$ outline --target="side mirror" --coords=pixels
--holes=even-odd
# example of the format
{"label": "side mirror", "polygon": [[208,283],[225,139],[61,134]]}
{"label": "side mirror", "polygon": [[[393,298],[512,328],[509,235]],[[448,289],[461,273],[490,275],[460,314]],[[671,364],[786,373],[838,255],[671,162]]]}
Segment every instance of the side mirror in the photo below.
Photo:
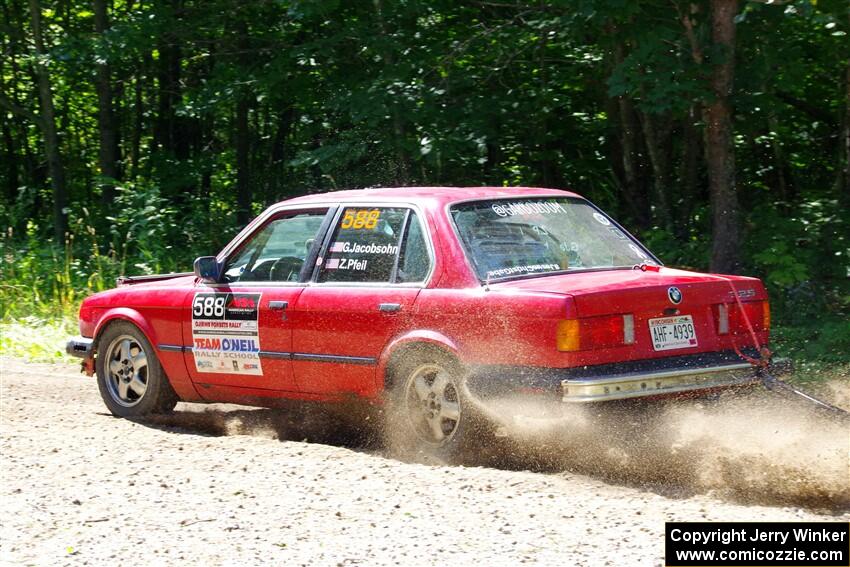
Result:
{"label": "side mirror", "polygon": [[207,256],[205,257],[198,257],[194,262],[194,274],[204,282],[209,283],[217,283],[220,278],[220,271],[221,267],[215,256]]}

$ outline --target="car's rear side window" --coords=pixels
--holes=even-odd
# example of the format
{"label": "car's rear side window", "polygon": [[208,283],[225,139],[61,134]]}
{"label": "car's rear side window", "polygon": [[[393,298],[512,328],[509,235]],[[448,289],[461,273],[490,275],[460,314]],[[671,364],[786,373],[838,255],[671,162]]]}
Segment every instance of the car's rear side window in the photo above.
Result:
{"label": "car's rear side window", "polygon": [[430,267],[430,258],[418,218],[412,210],[399,207],[346,207],[341,213],[319,271],[318,282],[387,283],[421,282],[426,277]]}
{"label": "car's rear side window", "polygon": [[408,220],[396,276],[396,282],[420,282],[425,280],[430,268],[430,258],[422,227],[416,214],[411,212]]}

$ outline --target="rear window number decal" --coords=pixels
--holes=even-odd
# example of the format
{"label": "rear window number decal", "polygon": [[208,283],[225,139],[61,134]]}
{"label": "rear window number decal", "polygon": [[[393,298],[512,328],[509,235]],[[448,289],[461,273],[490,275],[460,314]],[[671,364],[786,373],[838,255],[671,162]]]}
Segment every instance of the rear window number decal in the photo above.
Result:
{"label": "rear window number decal", "polygon": [[347,209],[344,214],[341,225],[342,229],[348,230],[352,229],[357,230],[375,230],[381,213],[379,209],[363,209],[359,210]]}

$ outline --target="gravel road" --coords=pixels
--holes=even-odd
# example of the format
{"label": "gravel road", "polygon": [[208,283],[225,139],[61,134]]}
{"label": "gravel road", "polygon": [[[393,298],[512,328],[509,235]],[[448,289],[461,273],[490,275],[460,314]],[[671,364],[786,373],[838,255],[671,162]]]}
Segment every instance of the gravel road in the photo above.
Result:
{"label": "gravel road", "polygon": [[628,481],[628,475],[580,474],[563,469],[540,472],[522,471],[522,461],[503,468],[442,466],[402,462],[385,456],[380,445],[305,441],[303,427],[282,427],[280,412],[223,406],[180,406],[169,419],[134,422],[109,417],[99,397],[94,379],[82,377],[72,365],[31,364],[0,358],[0,425],[2,457],[0,491],[0,560],[4,564],[66,565],[255,564],[298,565],[514,565],[521,563],[548,565],[662,565],[664,522],[678,520],[777,521],[850,519],[847,495],[847,429],[830,430],[819,455],[825,462],[811,469],[827,471],[817,490],[831,494],[820,506],[780,505],[784,499],[751,498],[760,504],[745,504],[703,483],[674,487]]}

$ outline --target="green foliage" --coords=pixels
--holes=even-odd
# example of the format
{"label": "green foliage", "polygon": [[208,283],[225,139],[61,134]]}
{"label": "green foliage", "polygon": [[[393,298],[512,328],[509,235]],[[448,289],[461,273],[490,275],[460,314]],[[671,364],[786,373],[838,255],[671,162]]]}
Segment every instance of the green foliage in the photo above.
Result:
{"label": "green foliage", "polygon": [[775,328],[773,332],[773,341],[776,349],[781,355],[800,362],[827,363],[848,363],[847,354],[850,350],[850,321],[846,318],[824,317],[794,326],[780,326]]}
{"label": "green foliage", "polygon": [[[253,213],[283,198],[319,191],[382,185],[517,185],[571,188],[594,200],[639,236],[668,264],[707,270],[712,236],[702,109],[712,101],[711,70],[732,55],[711,43],[710,2],[591,0],[538,3],[378,0],[374,2],[185,0],[180,2],[108,3],[109,29],[96,33],[92,1],[41,0],[46,54],[69,197],[69,232],[63,243],[52,240],[52,193],[36,117],[41,109],[31,68],[35,57],[27,2],[10,1],[0,16],[0,127],[0,320],[71,315],[83,295],[110,287],[116,276],[188,269],[194,256],[217,252],[237,231],[237,195],[247,187]],[[774,320],[786,329],[801,329],[850,316],[850,218],[850,182],[843,173],[841,126],[848,120],[846,69],[850,50],[846,0],[797,0],[785,3],[743,2],[737,15],[734,90],[736,177],[744,227],[742,271],[765,279],[774,303]],[[118,156],[116,180],[101,177],[98,82],[104,70],[111,88]],[[842,345],[848,329],[838,326],[818,335],[817,344]]]}
{"label": "green foliage", "polygon": [[57,318],[53,316],[46,319],[32,316],[9,321],[0,322],[0,356],[9,356],[23,358],[32,362],[75,362],[79,360],[65,354],[64,346],[69,337],[77,334],[75,317]]}

